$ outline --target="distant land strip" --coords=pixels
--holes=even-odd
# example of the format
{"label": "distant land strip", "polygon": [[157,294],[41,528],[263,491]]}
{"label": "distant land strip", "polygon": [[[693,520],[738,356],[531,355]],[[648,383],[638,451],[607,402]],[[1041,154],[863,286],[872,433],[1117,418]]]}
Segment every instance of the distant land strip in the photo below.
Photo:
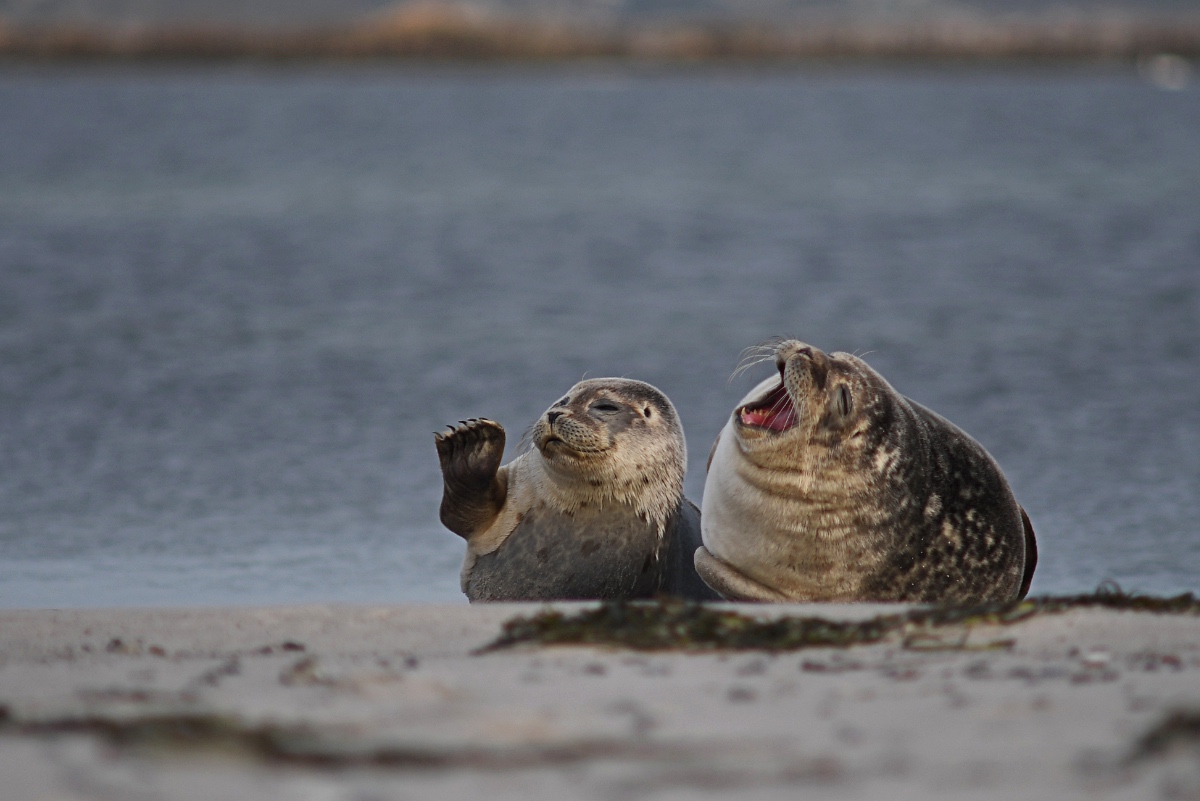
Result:
{"label": "distant land strip", "polygon": [[1044,18],[955,18],[912,21],[822,20],[776,24],[731,21],[722,23],[660,22],[621,26],[595,26],[482,16],[451,7],[421,5],[341,26],[305,29],[255,29],[246,27],[137,25],[113,27],[92,24],[12,25],[0,20],[0,59],[26,61],[103,60],[126,61],[316,60],[553,61],[588,59],[642,60],[671,62],[849,60],[1133,60],[1163,53],[1190,59],[1200,57],[1200,13],[1142,19],[1132,16]]}

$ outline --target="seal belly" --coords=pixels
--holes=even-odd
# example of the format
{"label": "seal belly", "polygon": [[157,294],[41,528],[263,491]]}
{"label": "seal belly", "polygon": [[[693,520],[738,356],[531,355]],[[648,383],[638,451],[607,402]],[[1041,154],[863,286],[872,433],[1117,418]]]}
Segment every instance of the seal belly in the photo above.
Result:
{"label": "seal belly", "polygon": [[[778,588],[779,574],[787,562],[787,553],[795,544],[795,539],[780,531],[776,521],[788,522],[792,517],[787,515],[767,515],[762,508],[762,491],[742,474],[736,455],[726,452],[737,447],[735,439],[727,428],[718,441],[713,455],[702,501],[701,524],[703,546],[715,558],[728,565],[734,565],[741,574],[758,583]],[[747,525],[753,528],[753,536],[747,536]]]}
{"label": "seal belly", "polygon": [[626,599],[651,597],[659,590],[661,572],[658,556],[660,537],[654,526],[631,513],[623,514],[613,509],[611,514],[588,516],[570,515],[542,505],[528,510],[500,547],[491,552],[477,556],[463,587],[471,601]]}
{"label": "seal belly", "polygon": [[852,524],[870,509],[842,507],[839,503],[856,498],[842,480],[835,489],[821,487],[821,476],[804,479],[778,471],[761,469],[742,458],[730,423],[717,442],[706,481],[701,520],[704,545],[709,554],[744,577],[781,595],[777,600],[854,600],[860,597],[862,585],[880,560],[875,543],[862,536],[861,527]]}

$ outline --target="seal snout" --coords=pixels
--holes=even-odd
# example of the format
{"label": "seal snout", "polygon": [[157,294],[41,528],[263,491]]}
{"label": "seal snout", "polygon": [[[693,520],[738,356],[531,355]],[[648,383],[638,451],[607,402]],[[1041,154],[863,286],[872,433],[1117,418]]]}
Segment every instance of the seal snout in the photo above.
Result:
{"label": "seal snout", "polygon": [[561,430],[556,429],[555,423],[567,413],[553,409],[546,412],[543,419],[534,426],[534,443],[536,447],[544,455],[548,455],[546,449],[555,445],[562,446],[566,445],[561,435]]}
{"label": "seal snout", "polygon": [[812,347],[793,340],[782,343],[776,350],[775,359],[776,364],[782,379],[789,360],[796,356],[805,356],[811,358],[813,357],[814,351]]}
{"label": "seal snout", "polygon": [[793,372],[804,371],[817,391],[825,391],[827,377],[830,371],[830,358],[821,350],[800,342],[792,340],[781,344],[776,353],[776,363],[780,370],[781,382],[787,383],[786,373],[788,365],[793,365]]}
{"label": "seal snout", "polygon": [[787,366],[800,359],[808,363],[807,367],[815,373],[821,365],[821,353],[810,346],[795,340],[789,340],[780,344],[775,350],[775,361],[779,374],[779,384],[773,387],[762,397],[744,405],[736,411],[737,420],[745,427],[780,432],[789,430],[798,424],[799,415],[787,386]]}

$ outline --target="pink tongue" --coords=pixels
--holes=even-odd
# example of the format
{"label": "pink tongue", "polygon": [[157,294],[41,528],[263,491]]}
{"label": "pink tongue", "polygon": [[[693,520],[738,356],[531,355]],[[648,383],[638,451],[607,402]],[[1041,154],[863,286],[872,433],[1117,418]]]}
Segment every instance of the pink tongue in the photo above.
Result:
{"label": "pink tongue", "polygon": [[795,425],[796,421],[795,409],[790,402],[785,402],[781,408],[746,409],[741,412],[741,419],[744,424],[766,428],[777,431],[783,431]]}

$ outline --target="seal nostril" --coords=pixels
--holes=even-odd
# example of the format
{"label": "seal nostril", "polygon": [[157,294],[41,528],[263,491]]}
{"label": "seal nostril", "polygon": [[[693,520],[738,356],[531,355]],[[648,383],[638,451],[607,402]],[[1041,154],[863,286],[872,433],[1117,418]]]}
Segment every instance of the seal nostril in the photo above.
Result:
{"label": "seal nostril", "polygon": [[563,412],[553,411],[549,411],[547,414],[547,421],[552,425],[557,419],[563,415]]}
{"label": "seal nostril", "polygon": [[791,341],[783,344],[775,351],[775,361],[781,376],[784,372],[788,361],[795,356],[803,356],[811,359],[814,358],[814,351],[812,347],[798,342]]}
{"label": "seal nostril", "polygon": [[775,359],[778,370],[782,376],[784,373],[788,362],[792,357],[799,356],[803,356],[814,360],[814,352],[812,348],[808,346],[802,346],[793,350],[789,350],[786,354],[782,351],[777,351]]}

